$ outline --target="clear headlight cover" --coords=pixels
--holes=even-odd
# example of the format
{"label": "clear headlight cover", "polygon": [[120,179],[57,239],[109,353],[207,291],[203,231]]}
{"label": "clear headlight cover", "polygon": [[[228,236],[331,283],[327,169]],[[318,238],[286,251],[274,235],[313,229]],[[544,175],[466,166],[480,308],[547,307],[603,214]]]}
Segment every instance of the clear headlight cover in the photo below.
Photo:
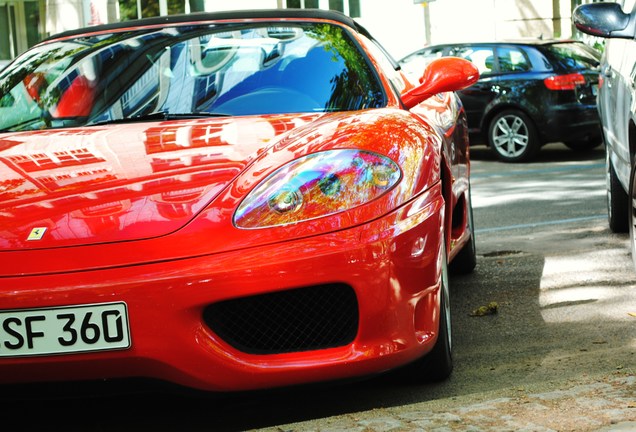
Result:
{"label": "clear headlight cover", "polygon": [[270,227],[290,224],[335,214],[362,205],[379,197],[388,191],[400,181],[401,172],[397,164],[387,157],[368,151],[342,149],[311,154],[290,162],[273,173],[248,194],[238,207],[234,215],[234,224],[239,228],[249,229]]}

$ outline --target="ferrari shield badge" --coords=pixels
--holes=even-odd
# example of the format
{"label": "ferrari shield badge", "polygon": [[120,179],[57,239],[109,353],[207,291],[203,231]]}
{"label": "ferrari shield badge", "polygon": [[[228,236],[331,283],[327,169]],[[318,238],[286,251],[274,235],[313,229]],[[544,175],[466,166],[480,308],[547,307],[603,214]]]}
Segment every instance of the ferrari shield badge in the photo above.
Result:
{"label": "ferrari shield badge", "polygon": [[39,240],[41,240],[45,233],[47,229],[46,227],[35,227],[37,228],[33,228],[27,238],[28,241]]}

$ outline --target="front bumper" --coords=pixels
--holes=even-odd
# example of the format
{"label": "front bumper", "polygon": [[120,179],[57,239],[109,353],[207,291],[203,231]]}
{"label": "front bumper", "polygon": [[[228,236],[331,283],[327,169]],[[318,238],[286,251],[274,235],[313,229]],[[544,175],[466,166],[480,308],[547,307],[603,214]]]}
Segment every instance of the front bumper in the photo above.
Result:
{"label": "front bumper", "polygon": [[[110,269],[47,275],[0,278],[0,310],[40,308],[125,301],[128,308],[132,346],[126,350],[29,357],[0,357],[0,383],[10,383],[143,377],[163,380],[190,387],[214,391],[237,391],[339,379],[381,372],[407,363],[427,353],[436,341],[439,316],[439,287],[443,238],[444,201],[437,186],[420,199],[391,214],[367,224],[342,231],[255,248],[188,259]],[[321,288],[334,285],[352,291],[357,315],[354,330],[331,344],[259,351],[247,349],[212,330],[210,310],[215,305],[268,294],[307,289],[320,292]],[[327,307],[333,298],[310,300]],[[242,316],[247,321],[265,319],[267,313],[252,317]],[[8,338],[0,326],[0,339]],[[304,304],[305,312],[312,306]]]}

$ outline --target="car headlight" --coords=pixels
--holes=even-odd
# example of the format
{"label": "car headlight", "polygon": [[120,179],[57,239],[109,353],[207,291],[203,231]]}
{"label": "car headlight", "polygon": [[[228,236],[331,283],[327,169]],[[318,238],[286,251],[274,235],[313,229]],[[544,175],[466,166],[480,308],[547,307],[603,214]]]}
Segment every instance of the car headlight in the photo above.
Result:
{"label": "car headlight", "polygon": [[236,210],[234,217],[235,226],[246,229],[261,228],[290,224],[326,216],[351,209],[376,199],[391,189],[400,180],[401,172],[396,163],[387,157],[373,152],[347,149],[320,152],[305,156],[290,162],[273,173],[249,193]]}

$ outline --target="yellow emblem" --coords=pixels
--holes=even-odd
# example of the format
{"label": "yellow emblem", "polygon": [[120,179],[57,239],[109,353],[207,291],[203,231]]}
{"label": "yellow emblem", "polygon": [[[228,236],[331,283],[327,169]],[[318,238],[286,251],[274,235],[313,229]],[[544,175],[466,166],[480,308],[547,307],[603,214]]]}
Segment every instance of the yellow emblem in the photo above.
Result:
{"label": "yellow emblem", "polygon": [[32,229],[28,237],[27,238],[28,241],[37,240],[41,240],[45,233],[47,229],[46,227],[37,227]]}

